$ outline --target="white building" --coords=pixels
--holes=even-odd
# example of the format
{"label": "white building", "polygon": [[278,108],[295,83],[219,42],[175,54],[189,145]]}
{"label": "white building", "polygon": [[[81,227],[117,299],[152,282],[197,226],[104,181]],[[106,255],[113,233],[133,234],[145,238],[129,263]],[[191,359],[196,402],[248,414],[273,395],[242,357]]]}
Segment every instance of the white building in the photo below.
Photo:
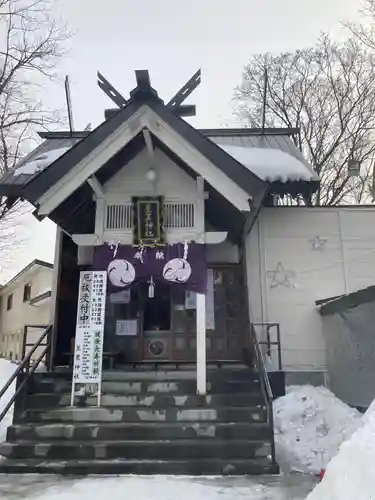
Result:
{"label": "white building", "polygon": [[1,306],[0,319],[0,335],[1,343],[0,352],[6,359],[21,360],[25,328],[27,327],[25,342],[31,344],[36,341],[51,320],[51,291],[53,275],[53,265],[44,261],[34,260],[0,289]]}

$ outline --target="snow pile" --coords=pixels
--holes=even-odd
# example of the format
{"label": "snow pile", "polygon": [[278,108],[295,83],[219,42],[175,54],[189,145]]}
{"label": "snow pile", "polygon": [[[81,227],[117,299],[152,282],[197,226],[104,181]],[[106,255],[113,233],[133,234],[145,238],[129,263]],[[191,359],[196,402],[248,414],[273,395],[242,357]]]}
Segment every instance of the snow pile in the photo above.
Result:
{"label": "snow pile", "polygon": [[373,469],[373,465],[375,461],[375,400],[362,419],[362,424],[358,430],[353,434],[349,440],[342,444],[338,453],[329,464],[324,479],[307,498],[307,500],[375,500],[375,475]]}
{"label": "snow pile", "polygon": [[322,387],[301,386],[291,388],[290,392],[285,396],[274,401],[274,409],[275,438],[277,458],[281,467],[286,471],[291,470],[308,473],[317,473],[328,464],[332,457],[336,455],[340,445],[360,426],[361,414],[356,410],[351,408],[337,398],[328,390]]}
{"label": "snow pile", "polygon": [[[85,479],[64,480],[40,493],[35,487],[31,485],[32,497],[40,500],[84,500],[90,498],[105,498],[110,494],[112,500],[122,500],[135,498],[139,500],[190,500],[273,500],[289,499],[298,500],[304,499],[313,486],[309,481],[306,485],[294,482],[290,484],[282,482],[282,478],[258,477],[247,477],[243,478],[237,477],[226,478],[218,477],[201,477],[197,478],[189,477],[157,476],[124,476],[120,477],[93,477]],[[9,500],[15,495],[13,490]],[[40,478],[38,488],[40,488]]]}
{"label": "snow pile", "polygon": [[28,161],[23,164],[19,167],[15,169],[14,174],[17,176],[23,174],[32,175],[43,170],[48,166],[55,161],[61,156],[67,152],[71,148],[69,147],[52,150],[44,153],[43,153]]}
{"label": "snow pile", "polygon": [[317,180],[318,178],[312,169],[296,158],[278,149],[261,148],[245,147],[229,145],[219,145],[220,147],[239,162],[263,180],[274,182],[279,180],[283,182],[292,181],[306,181]]}
{"label": "snow pile", "polygon": [[[17,365],[10,362],[10,361],[0,358],[0,390],[2,389],[16,369]],[[5,441],[6,435],[7,427],[12,424],[13,414],[13,408],[11,408],[0,424],[0,442]],[[12,396],[14,395],[16,385],[16,381],[14,381],[10,388],[6,392],[0,400],[0,413],[2,412]]]}

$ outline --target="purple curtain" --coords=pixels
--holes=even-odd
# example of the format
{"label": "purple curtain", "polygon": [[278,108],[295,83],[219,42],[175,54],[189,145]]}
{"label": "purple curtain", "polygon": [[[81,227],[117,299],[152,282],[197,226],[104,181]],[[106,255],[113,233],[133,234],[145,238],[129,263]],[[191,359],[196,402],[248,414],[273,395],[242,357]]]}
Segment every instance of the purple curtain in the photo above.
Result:
{"label": "purple curtain", "polygon": [[109,291],[118,291],[127,287],[136,285],[138,283],[155,283],[155,287],[159,283],[167,283],[182,286],[187,290],[205,294],[207,285],[206,256],[205,245],[193,243],[186,245],[180,244],[154,247],[145,247],[141,248],[128,245],[118,245],[116,253],[115,247],[107,244],[95,247],[93,270],[107,270]]}

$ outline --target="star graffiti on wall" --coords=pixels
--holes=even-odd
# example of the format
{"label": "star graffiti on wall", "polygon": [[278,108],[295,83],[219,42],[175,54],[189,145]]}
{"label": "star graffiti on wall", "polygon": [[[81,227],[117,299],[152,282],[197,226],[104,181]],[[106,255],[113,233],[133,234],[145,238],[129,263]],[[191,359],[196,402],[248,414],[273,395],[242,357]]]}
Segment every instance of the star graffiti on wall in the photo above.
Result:
{"label": "star graffiti on wall", "polygon": [[312,250],[315,251],[320,250],[324,250],[327,242],[327,239],[322,238],[318,236],[315,236],[314,238],[310,240],[310,242],[312,246]]}
{"label": "star graffiti on wall", "polygon": [[287,288],[291,288],[293,286],[292,279],[295,275],[294,271],[286,270],[281,262],[278,262],[277,266],[276,266],[275,270],[269,271],[268,270],[267,274],[270,278],[270,288],[276,288],[282,286]]}

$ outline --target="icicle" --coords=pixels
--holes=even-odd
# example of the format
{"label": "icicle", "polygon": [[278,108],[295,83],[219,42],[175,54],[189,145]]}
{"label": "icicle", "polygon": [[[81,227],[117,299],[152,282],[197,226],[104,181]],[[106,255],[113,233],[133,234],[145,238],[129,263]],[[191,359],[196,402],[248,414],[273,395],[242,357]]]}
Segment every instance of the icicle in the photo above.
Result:
{"label": "icicle", "polygon": [[148,295],[149,298],[154,298],[154,294],[155,284],[153,280],[153,279],[152,275],[151,278],[149,282]]}
{"label": "icicle", "polygon": [[184,245],[184,250],[183,259],[186,260],[187,260],[188,252],[188,242],[189,241],[185,240]]}

